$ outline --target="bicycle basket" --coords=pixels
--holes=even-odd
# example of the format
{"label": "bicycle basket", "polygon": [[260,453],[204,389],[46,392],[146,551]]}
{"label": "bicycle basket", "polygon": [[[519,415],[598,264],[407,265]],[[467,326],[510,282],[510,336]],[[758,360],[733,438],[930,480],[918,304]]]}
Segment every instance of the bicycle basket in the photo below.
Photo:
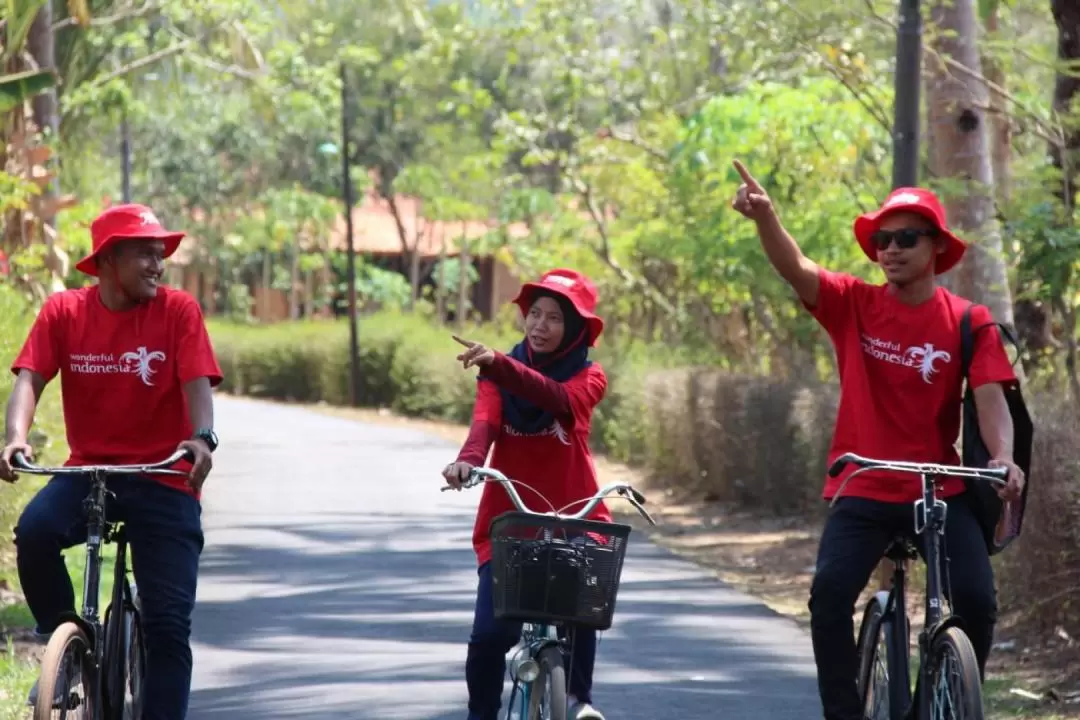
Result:
{"label": "bicycle basket", "polygon": [[627,541],[631,528],[625,525],[585,520],[569,520],[509,511],[494,519],[490,527],[492,550],[492,573],[495,617],[534,623],[562,623],[602,630],[611,627]]}

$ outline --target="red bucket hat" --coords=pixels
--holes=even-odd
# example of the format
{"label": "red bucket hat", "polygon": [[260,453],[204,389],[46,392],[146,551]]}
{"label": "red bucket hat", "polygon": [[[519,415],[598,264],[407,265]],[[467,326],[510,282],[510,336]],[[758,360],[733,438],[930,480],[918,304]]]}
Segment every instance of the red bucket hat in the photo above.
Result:
{"label": "red bucket hat", "polygon": [[513,303],[518,305],[523,314],[527,314],[538,291],[550,292],[566,299],[584,319],[588,334],[588,345],[593,346],[604,328],[604,321],[595,313],[598,297],[596,287],[587,276],[570,269],[557,268],[549,271],[543,275],[539,281],[524,283]]}
{"label": "red bucket hat", "polygon": [[931,192],[922,188],[902,187],[892,191],[878,210],[858,216],[854,223],[854,234],[863,251],[872,261],[877,262],[877,250],[872,241],[872,236],[881,227],[881,222],[886,216],[898,212],[910,212],[918,214],[931,221],[938,229],[941,237],[945,238],[945,250],[937,256],[935,264],[935,274],[941,274],[952,268],[960,261],[966,250],[966,244],[950,231],[947,226],[945,210],[937,197]]}
{"label": "red bucket hat", "polygon": [[177,249],[181,240],[185,237],[185,233],[166,230],[149,207],[137,204],[124,204],[111,207],[102,212],[91,224],[92,252],[76,264],[76,269],[91,276],[98,276],[96,259],[105,251],[120,241],[130,239],[162,240],[165,244],[165,257],[171,256]]}

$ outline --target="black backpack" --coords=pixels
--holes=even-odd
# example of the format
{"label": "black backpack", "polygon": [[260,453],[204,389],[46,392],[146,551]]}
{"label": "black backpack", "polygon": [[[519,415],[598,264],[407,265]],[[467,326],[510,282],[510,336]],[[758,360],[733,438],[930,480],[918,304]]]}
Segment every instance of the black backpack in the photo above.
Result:
{"label": "black backpack", "polygon": [[[1023,470],[1026,480],[1020,499],[1011,503],[1007,515],[1003,517],[1003,503],[993,486],[982,481],[967,480],[967,492],[981,526],[990,556],[998,554],[1020,535],[1031,477],[1030,470],[1034,429],[1020,386],[1016,383],[1003,389],[1014,427],[1013,460]],[[974,350],[976,333],[988,327],[997,326],[1002,337],[1019,350],[1019,344],[1011,330],[1000,322],[991,322],[972,329],[971,313],[974,304],[968,304],[961,317],[960,327],[961,339],[961,369],[964,386],[962,406],[962,465],[969,467],[986,468],[991,457],[980,433],[973,389],[968,385],[968,375]]]}

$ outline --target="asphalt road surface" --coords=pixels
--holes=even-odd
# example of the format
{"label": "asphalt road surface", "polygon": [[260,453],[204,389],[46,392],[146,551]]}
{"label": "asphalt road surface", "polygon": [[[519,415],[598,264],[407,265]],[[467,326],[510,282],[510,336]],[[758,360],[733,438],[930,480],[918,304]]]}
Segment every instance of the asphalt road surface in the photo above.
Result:
{"label": "asphalt road surface", "polygon": [[[440,493],[438,472],[457,450],[446,441],[411,429],[365,424],[295,408],[217,396],[217,425],[222,444],[205,494],[203,517],[206,535],[194,628],[195,675],[189,719],[345,718],[359,720],[465,720],[464,656],[472,618],[477,573],[469,536],[479,492]],[[663,718],[751,720],[820,718],[809,636],[756,600],[722,585],[707,573],[657,547],[635,532],[631,537],[613,628],[601,636],[593,699],[610,720]]]}

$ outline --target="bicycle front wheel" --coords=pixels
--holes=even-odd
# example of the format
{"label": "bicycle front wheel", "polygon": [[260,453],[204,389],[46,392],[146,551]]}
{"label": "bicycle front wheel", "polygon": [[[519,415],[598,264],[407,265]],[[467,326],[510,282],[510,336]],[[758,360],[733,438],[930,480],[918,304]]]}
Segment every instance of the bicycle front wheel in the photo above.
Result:
{"label": "bicycle front wheel", "polygon": [[932,671],[932,681],[930,689],[931,718],[945,720],[984,720],[980,675],[976,655],[969,639],[960,627],[948,627],[935,637],[931,647],[930,659]]}
{"label": "bicycle front wheel", "polygon": [[533,683],[533,689],[530,694],[528,720],[567,720],[568,705],[566,675],[562,652],[559,647],[547,647],[537,656],[540,669],[538,677]]}
{"label": "bicycle front wheel", "polygon": [[96,675],[92,659],[92,650],[88,636],[80,627],[73,623],[64,623],[53,632],[45,652],[38,687],[38,694],[33,716],[34,720],[53,720],[61,718],[75,718],[79,720],[102,720],[96,700]]}

